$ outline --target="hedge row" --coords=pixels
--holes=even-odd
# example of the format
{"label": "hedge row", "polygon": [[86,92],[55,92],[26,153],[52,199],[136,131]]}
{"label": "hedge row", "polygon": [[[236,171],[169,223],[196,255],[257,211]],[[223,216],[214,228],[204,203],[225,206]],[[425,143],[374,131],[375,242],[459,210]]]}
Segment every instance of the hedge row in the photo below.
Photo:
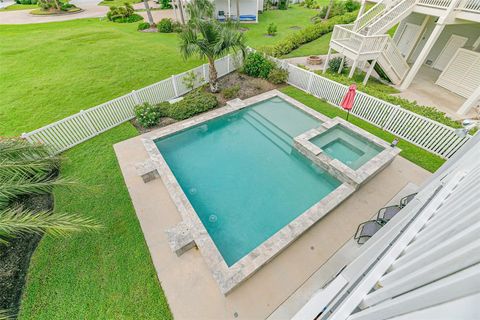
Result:
{"label": "hedge row", "polygon": [[354,22],[358,14],[358,10],[340,16],[336,16],[329,19],[309,26],[299,31],[292,34],[272,47],[264,47],[260,50],[275,57],[280,57],[289,53],[302,45],[317,39],[324,35],[333,31],[335,25],[340,24],[348,24]]}

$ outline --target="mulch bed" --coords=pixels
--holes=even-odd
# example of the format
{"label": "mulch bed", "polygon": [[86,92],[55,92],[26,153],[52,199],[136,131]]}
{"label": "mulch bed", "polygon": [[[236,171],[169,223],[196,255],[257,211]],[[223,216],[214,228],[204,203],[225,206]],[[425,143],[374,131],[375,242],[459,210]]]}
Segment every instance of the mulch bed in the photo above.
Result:
{"label": "mulch bed", "polygon": [[[8,309],[11,313],[16,314],[19,309],[21,297],[25,283],[31,257],[35,250],[42,236],[34,234],[26,234],[12,239],[8,239],[9,244],[0,244],[0,310]],[[49,210],[53,208],[53,196],[49,195],[43,195],[39,196],[33,196],[27,197],[20,202],[27,208],[34,210]]]}
{"label": "mulch bed", "polygon": [[[225,106],[227,101],[237,98],[243,100],[262,93],[282,87],[284,85],[275,85],[263,79],[250,77],[250,76],[237,72],[233,72],[219,79],[218,83],[220,92],[213,94],[216,96],[219,103],[219,107]],[[146,133],[166,126],[176,122],[176,120],[169,118],[161,118],[158,125],[150,128],[144,128],[134,119],[130,121],[133,124],[140,134]],[[240,89],[236,97],[226,99],[221,93],[223,89],[229,88],[236,85],[240,85]],[[210,92],[208,84],[204,87],[206,91]]]}

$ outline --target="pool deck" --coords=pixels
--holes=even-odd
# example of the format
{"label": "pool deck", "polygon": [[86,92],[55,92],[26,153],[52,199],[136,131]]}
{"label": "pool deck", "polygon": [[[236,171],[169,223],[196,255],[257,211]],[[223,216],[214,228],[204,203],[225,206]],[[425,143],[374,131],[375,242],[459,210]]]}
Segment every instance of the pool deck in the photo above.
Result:
{"label": "pool deck", "polygon": [[400,157],[396,158],[390,165],[360,188],[355,193],[303,234],[292,244],[252,276],[226,296],[222,294],[203,257],[197,249],[189,250],[179,257],[170,248],[164,230],[171,228],[181,222],[181,216],[161,179],[155,179],[145,184],[137,173],[136,165],[149,157],[139,136],[114,145],[114,149],[148,246],[150,251],[153,263],[175,319],[264,319],[268,317],[341,248],[350,241],[359,223],[371,218],[376,211],[387,203],[409,183],[419,185],[430,176],[429,172]]}

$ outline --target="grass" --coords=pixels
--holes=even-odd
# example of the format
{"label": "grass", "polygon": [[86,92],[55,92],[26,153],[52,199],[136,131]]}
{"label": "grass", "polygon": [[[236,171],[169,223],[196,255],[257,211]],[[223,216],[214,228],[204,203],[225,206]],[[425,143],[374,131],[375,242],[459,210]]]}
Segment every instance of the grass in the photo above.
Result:
{"label": "grass", "polygon": [[[65,156],[70,159],[61,169],[62,176],[75,177],[86,188],[70,191],[55,191],[55,210],[61,212],[74,212],[94,218],[102,224],[103,229],[98,232],[77,234],[65,239],[47,237],[42,240],[32,259],[26,288],[20,314],[20,319],[163,319],[172,319],[165,297],[159,284],[133,207],[113,150],[112,144],[138,135],[132,124],[127,123],[113,129],[66,152]],[[92,165],[92,154],[96,165]]]}
{"label": "grass", "polygon": [[0,91],[2,95],[0,102],[0,136],[16,135],[33,130],[70,115],[163,79],[171,75],[185,71],[199,65],[201,61],[194,59],[184,61],[179,54],[176,34],[142,33],[136,31],[138,23],[126,24],[114,23],[97,19],[81,19],[65,22],[38,24],[0,26],[0,55],[2,59],[2,66],[0,70]]}
{"label": "grass", "polygon": [[30,14],[37,15],[62,15],[76,12],[80,12],[82,9],[77,7],[73,7],[73,8],[68,9],[68,11],[64,11],[62,10],[59,11],[55,10],[56,11],[45,10],[41,8],[38,8],[31,11]]}
{"label": "grass", "polygon": [[108,6],[124,6],[126,2],[132,4],[132,5],[138,3],[142,2],[142,0],[105,0],[101,2],[100,1],[99,5]]}
{"label": "grass", "polygon": [[[429,152],[408,142],[401,140],[398,146],[402,150],[400,154],[401,156],[410,161],[431,172],[435,172],[445,161],[444,159]],[[325,102],[294,87],[289,86],[281,89],[282,92],[303,103],[313,109],[331,118],[338,117],[346,118],[346,112]],[[388,142],[392,142],[395,137],[394,135],[350,114],[349,119],[351,123],[367,131]]]}
{"label": "grass", "polygon": [[[265,11],[259,15],[259,24],[242,24],[242,27],[248,28],[249,30],[245,32],[246,36],[247,44],[255,48],[260,48],[258,47],[273,45],[282,40],[291,33],[298,31],[299,30],[291,27],[300,27],[302,28],[312,23],[311,18],[318,12],[317,10],[309,9],[297,5],[293,5],[287,10],[273,10]],[[276,24],[278,29],[277,35],[270,37],[264,36],[266,35],[267,27],[272,22]]]}
{"label": "grass", "polygon": [[36,4],[14,4],[4,8],[0,9],[0,11],[11,11],[26,10],[38,8],[38,5]]}
{"label": "grass", "polygon": [[288,54],[282,57],[283,58],[303,57],[311,55],[325,55],[328,53],[329,45],[332,33],[327,33],[329,34],[324,35],[317,39],[311,42],[301,46]]}

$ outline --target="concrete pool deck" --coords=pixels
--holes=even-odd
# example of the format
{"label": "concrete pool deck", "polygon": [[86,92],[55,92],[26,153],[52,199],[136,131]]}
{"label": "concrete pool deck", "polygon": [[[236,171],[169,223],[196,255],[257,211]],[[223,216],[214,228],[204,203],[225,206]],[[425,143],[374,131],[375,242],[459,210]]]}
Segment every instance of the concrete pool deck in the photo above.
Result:
{"label": "concrete pool deck", "polygon": [[179,257],[171,250],[164,230],[181,223],[181,217],[162,181],[159,178],[145,184],[137,173],[135,166],[149,157],[139,136],[114,145],[114,149],[148,246],[150,251],[153,263],[175,319],[265,319],[276,309],[338,250],[351,239],[359,223],[369,219],[378,209],[386,204],[402,189],[410,182],[420,186],[430,173],[399,156],[386,168],[308,230],[293,243],[251,277],[226,296],[221,293],[218,286],[199,251],[195,249],[190,250]]}

